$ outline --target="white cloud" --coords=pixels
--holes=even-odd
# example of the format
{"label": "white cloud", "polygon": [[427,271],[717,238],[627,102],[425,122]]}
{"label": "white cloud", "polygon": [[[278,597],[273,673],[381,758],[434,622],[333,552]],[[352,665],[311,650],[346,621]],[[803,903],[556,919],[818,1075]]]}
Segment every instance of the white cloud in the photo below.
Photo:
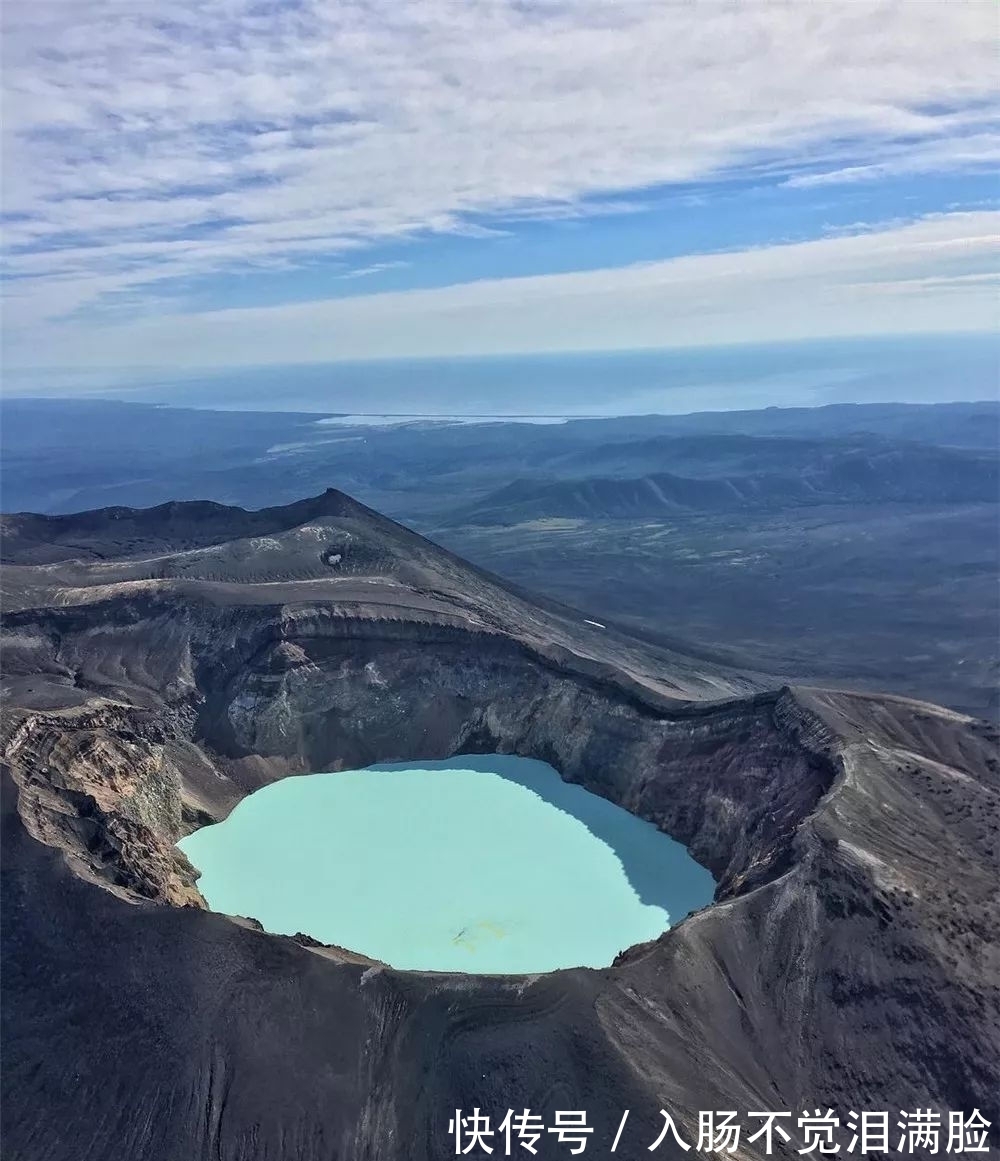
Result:
{"label": "white cloud", "polygon": [[342,279],[349,280],[367,277],[389,270],[409,267],[410,262],[395,260],[376,263],[363,267],[352,269],[338,276]]}
{"label": "white cloud", "polygon": [[[79,323],[65,328],[57,346],[49,350],[49,363],[84,370],[101,367],[121,370],[146,364],[196,368],[288,364],[400,356],[462,355],[683,346],[718,343],[781,341],[827,336],[989,331],[999,322],[997,302],[1000,212],[942,214],[885,230],[733,252],[685,256],[666,261],[576,273],[481,281],[436,289],[386,293],[267,307],[154,316],[97,330]],[[29,365],[35,358],[34,349],[8,351],[11,364]]]}
{"label": "white cloud", "polygon": [[867,164],[846,166],[837,169],[795,174],[783,183],[790,188],[806,188],[831,185],[854,184],[888,177],[970,169],[996,169],[1000,162],[1000,134],[995,126],[991,132],[981,132],[920,142],[915,145],[886,147],[881,160]]}
{"label": "white cloud", "polygon": [[500,212],[521,218],[579,215],[582,199],[595,198],[594,213],[642,205],[634,191],[659,183],[693,181],[751,163],[808,183],[854,180],[886,172],[982,165],[997,157],[995,11],[992,0],[945,3],[853,1],[849,3],[665,4],[652,0],[295,0],[269,6],[253,0],[174,0],[168,5],[119,0],[7,0],[3,7],[3,190],[8,258],[6,324],[44,346],[68,324],[53,321],[84,308],[159,313],[158,295],[196,277],[251,267],[288,266],[421,230],[478,233],[490,228],[468,217]]}

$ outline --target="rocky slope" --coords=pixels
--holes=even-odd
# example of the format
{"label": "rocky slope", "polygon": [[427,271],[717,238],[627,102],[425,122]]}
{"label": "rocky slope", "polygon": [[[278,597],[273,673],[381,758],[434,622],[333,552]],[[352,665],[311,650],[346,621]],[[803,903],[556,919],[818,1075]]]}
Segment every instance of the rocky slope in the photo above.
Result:
{"label": "rocky slope", "polygon": [[[586,1109],[599,1156],[607,1152],[624,1108],[632,1112],[616,1157],[646,1157],[668,1108],[693,1140],[700,1109],[979,1108],[996,1121],[995,1079],[1000,1073],[1000,906],[997,889],[999,783],[995,734],[981,722],[909,700],[782,687],[600,628],[561,606],[539,604],[336,492],[255,514],[205,503],[4,520],[3,1043],[4,1134],[9,1156],[35,1161],[366,1158],[411,1161],[455,1155],[446,1125],[455,1108],[489,1111]],[[247,792],[287,773],[352,767],[374,761],[499,751],[537,757],[679,838],[718,879],[716,902],[648,946],[624,950],[613,967],[515,979],[398,973],[347,951],[275,936],[204,910],[176,838],[226,813]],[[538,1156],[567,1155],[551,1135],[538,1143]]]}

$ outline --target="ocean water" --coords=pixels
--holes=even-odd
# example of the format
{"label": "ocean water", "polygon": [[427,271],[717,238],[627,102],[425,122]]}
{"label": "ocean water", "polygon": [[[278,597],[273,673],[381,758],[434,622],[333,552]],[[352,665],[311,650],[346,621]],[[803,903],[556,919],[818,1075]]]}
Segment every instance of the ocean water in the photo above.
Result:
{"label": "ocean water", "polygon": [[534,973],[575,966],[605,967],[627,946],[653,938],[713,898],[714,880],[680,845],[629,813],[563,780],[543,762],[507,756],[465,756],[447,761],[375,766],[362,770],[286,778],[245,798],[224,822],[198,830],[177,844],[201,873],[199,888],[213,911],[254,917],[270,932],[285,934],[300,932],[384,961],[399,969],[480,973]]}
{"label": "ocean water", "polygon": [[803,406],[851,402],[941,402],[995,398],[1000,348],[994,335],[930,335],[662,350],[415,359],[244,367],[211,371],[179,370],[168,375],[137,371],[105,377],[88,372],[82,380],[41,371],[22,380],[14,369],[5,382],[7,394],[87,396],[226,410],[284,410],[371,417],[404,416],[572,418]]}

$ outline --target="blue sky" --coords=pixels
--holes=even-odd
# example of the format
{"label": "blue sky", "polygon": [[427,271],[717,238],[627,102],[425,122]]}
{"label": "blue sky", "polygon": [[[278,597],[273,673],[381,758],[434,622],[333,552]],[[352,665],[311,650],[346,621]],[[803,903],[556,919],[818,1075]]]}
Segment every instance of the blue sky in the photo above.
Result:
{"label": "blue sky", "polygon": [[3,9],[4,360],[10,389],[55,379],[114,382],[131,376],[358,359],[669,348],[904,334],[985,332],[996,324],[1000,137],[995,8],[992,2],[698,5],[584,0],[309,0],[263,5],[254,0],[177,0],[167,9],[119,0],[11,0]]}

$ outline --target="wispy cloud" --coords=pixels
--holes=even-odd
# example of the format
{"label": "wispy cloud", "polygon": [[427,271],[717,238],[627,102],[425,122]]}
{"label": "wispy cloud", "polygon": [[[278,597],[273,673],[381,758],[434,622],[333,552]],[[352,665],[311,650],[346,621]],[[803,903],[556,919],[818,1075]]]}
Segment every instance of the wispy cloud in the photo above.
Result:
{"label": "wispy cloud", "polygon": [[[49,361],[82,370],[99,366],[112,370],[159,363],[196,368],[320,362],[398,356],[464,355],[633,348],[792,340],[825,336],[988,331],[997,324],[996,268],[1000,257],[1000,212],[942,214],[891,229],[732,252],[704,254],[577,273],[477,281],[438,289],[372,294],[270,307],[159,315],[98,330],[78,323],[66,326]],[[17,362],[30,363],[35,351],[31,348]]]}
{"label": "wispy cloud", "polygon": [[[757,326],[778,336],[841,329],[937,322],[937,330],[983,320],[985,286],[963,247],[920,266],[920,238],[945,228],[928,223],[796,246],[544,279],[488,281],[440,290],[246,311],[178,312],[187,286],[209,276],[303,268],[319,260],[359,261],[336,278],[360,281],[402,264],[359,258],[376,241],[444,233],[491,238],[513,223],[639,212],[647,188],[750,172],[802,186],[868,181],[889,174],[982,168],[999,157],[993,0],[918,5],[910,1],[697,6],[598,0],[338,0],[294,0],[271,6],[252,0],[174,0],[169,7],[126,0],[11,0],[2,9],[2,186],[6,252],[5,345],[8,360],[60,359],[96,367],[160,361],[283,361],[386,353],[388,326],[396,353],[545,349],[739,338]],[[895,239],[905,250],[887,254],[880,239]],[[945,231],[966,230],[955,215]]]}
{"label": "wispy cloud", "polygon": [[125,0],[10,0],[3,8],[3,199],[6,218],[8,329],[55,335],[65,316],[162,312],[157,296],[199,277],[249,269],[286,268],[417,233],[491,233],[495,221],[623,212],[642,205],[641,190],[664,183],[700,181],[744,166],[811,184],[859,180],[891,169],[981,167],[997,156],[995,10],[991,2],[695,5],[566,0],[471,2],[464,0],[297,0],[268,6],[253,0],[174,0],[168,7]]}
{"label": "wispy cloud", "polygon": [[976,170],[993,173],[1000,164],[1000,117],[991,118],[981,111],[977,115],[976,132],[964,132],[955,126],[951,136],[902,145],[898,144],[888,146],[883,150],[881,159],[863,164],[846,165],[831,169],[820,167],[808,172],[796,173],[786,179],[784,184],[791,188],[807,188],[835,185],[849,185],[903,175],[915,175],[946,171]]}
{"label": "wispy cloud", "polygon": [[368,277],[390,270],[409,267],[410,262],[395,260],[376,263],[350,270],[338,276],[341,280],[349,280]]}

